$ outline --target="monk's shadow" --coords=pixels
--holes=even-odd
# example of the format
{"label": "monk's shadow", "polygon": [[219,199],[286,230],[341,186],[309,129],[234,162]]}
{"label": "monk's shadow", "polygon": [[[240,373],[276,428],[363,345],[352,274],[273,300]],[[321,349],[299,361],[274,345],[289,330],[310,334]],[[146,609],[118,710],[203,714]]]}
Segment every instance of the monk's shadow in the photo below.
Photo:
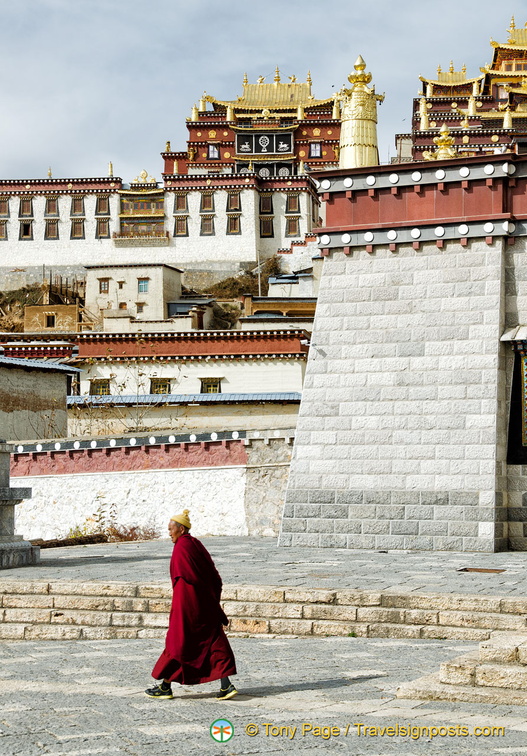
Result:
{"label": "monk's shadow", "polygon": [[[290,683],[283,685],[272,685],[244,688],[240,689],[239,694],[236,698],[242,697],[245,700],[249,700],[298,691],[311,690],[343,688],[367,681],[386,677],[386,674],[377,674],[375,675],[364,675],[351,678],[337,678],[322,680],[318,680],[314,679],[308,682],[296,683]],[[211,693],[189,693],[183,692],[179,695],[176,694],[175,699],[180,697],[186,700],[202,700],[211,698]]]}
{"label": "monk's shadow", "polygon": [[98,563],[103,563],[106,565],[110,563],[116,563],[120,564],[130,562],[162,561],[166,562],[170,555],[159,555],[155,556],[151,555],[142,557],[137,555],[116,556],[96,555],[87,555],[80,557],[65,557],[43,558],[37,567],[75,567],[91,565]]}

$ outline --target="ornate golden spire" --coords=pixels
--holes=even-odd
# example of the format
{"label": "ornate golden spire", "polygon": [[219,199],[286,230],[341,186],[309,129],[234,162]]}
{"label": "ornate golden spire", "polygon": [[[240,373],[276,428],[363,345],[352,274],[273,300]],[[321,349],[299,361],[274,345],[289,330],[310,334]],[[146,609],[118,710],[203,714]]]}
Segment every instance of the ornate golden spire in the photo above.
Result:
{"label": "ornate golden spire", "polygon": [[377,118],[377,101],[383,102],[385,95],[377,95],[374,87],[369,87],[372,78],[371,73],[366,72],[366,63],[360,54],[354,65],[355,72],[349,75],[348,80],[352,85],[350,89],[343,88],[335,97],[341,102],[341,124],[339,159],[339,168],[351,168],[378,165],[377,132],[376,128]]}
{"label": "ornate golden spire", "polygon": [[450,73],[454,73],[454,65],[452,59],[450,62],[449,71]]}
{"label": "ornate golden spire", "polygon": [[312,80],[310,71],[308,71],[306,82],[310,85],[312,84]]}
{"label": "ornate golden spire", "polygon": [[280,74],[278,65],[277,64],[275,71],[274,81],[275,83],[279,83],[280,81]]}
{"label": "ornate golden spire", "polygon": [[450,136],[450,133],[446,123],[443,123],[439,135],[433,139],[434,143],[438,146],[435,152],[425,151],[423,153],[423,158],[426,160],[436,160],[449,159],[457,157],[457,151],[454,146],[455,138]]}
{"label": "ornate golden spire", "polygon": [[52,176],[52,170],[50,166],[48,169],[48,174],[47,172],[48,178],[50,178],[51,180]]}
{"label": "ornate golden spire", "polygon": [[243,85],[246,86],[248,83],[248,78],[247,73],[244,73],[243,81]]}
{"label": "ornate golden spire", "polygon": [[110,161],[108,164],[108,175],[109,177],[113,177],[113,163]]}

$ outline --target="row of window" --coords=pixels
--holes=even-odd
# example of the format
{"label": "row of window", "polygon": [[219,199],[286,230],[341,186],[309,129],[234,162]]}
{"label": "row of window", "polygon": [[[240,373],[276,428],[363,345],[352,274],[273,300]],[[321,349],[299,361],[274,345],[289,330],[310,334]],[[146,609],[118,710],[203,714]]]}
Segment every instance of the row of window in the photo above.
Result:
{"label": "row of window", "polygon": [[[215,212],[215,200],[213,192],[201,192],[200,212]],[[273,214],[273,195],[269,193],[259,195],[259,208],[260,214]],[[241,212],[241,197],[239,192],[227,194],[226,212]],[[177,193],[175,197],[174,213],[188,213],[188,193]],[[298,194],[287,194],[286,199],[286,213],[300,213],[300,199]]]}
{"label": "row of window", "polygon": [[[149,289],[149,278],[137,278],[137,289],[138,293],[148,293]],[[105,294],[109,293],[109,289],[111,278],[99,278],[99,293]],[[125,281],[117,281],[119,291],[124,288]],[[120,307],[121,310],[126,308]]]}
{"label": "row of window", "polygon": [[[23,218],[34,218],[33,197],[19,197],[18,217]],[[53,197],[46,197],[45,214],[46,217],[59,217],[59,196]],[[84,200],[83,196],[71,197],[70,216],[85,216]],[[110,215],[109,196],[97,196],[96,201],[96,215]],[[10,217],[10,197],[0,197],[0,217]]]}
{"label": "row of window", "polygon": [[[201,236],[215,236],[215,216],[211,214],[201,216],[200,233]],[[260,216],[260,237],[274,237],[274,220],[273,216]],[[286,227],[285,232],[285,237],[298,237],[300,234],[300,216],[285,218]],[[227,215],[226,235],[237,235],[241,234],[241,216],[237,215]],[[188,216],[175,216],[174,236],[179,237],[184,237],[189,235],[188,222]]]}
{"label": "row of window", "polygon": [[[35,222],[32,220],[20,220],[18,240],[32,240],[35,238],[34,233],[34,226]],[[85,219],[72,219],[70,223],[70,228],[69,239],[85,239]],[[45,220],[44,240],[57,240],[60,238],[59,231],[59,220]],[[98,219],[96,226],[95,239],[110,238],[110,230],[109,219]],[[0,240],[4,241],[8,240],[8,231],[7,222],[0,220]]]}
{"label": "row of window", "polygon": [[[154,378],[150,380],[150,394],[170,394],[172,389],[172,380],[168,378]],[[94,379],[90,381],[90,395],[95,396],[102,396],[110,395],[110,379],[102,378],[104,379]],[[200,393],[221,393],[221,378],[201,378]]]}

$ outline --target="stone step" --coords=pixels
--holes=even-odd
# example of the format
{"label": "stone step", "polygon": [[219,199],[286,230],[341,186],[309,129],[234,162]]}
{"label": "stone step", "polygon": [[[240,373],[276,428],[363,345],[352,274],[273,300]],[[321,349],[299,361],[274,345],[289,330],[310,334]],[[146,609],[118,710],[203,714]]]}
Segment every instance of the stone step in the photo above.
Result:
{"label": "stone step", "polygon": [[[271,586],[228,586],[223,589],[223,607],[231,620],[230,633],[250,635],[330,635],[371,637],[487,640],[495,630],[505,631],[483,650],[486,662],[493,663],[512,656],[517,663],[527,663],[527,645],[520,631],[527,633],[527,601],[522,599],[440,594],[399,594],[392,592],[308,589]],[[108,582],[62,582],[3,580],[0,584],[0,638],[59,637],[83,638],[162,637],[166,629],[171,601],[171,590],[169,585]],[[472,673],[450,666],[443,674],[465,676]]]}
{"label": "stone step", "polygon": [[486,687],[446,684],[441,682],[439,672],[419,678],[414,681],[404,683],[397,689],[397,698],[428,700],[467,702],[508,705],[527,705],[527,691],[496,687]]}

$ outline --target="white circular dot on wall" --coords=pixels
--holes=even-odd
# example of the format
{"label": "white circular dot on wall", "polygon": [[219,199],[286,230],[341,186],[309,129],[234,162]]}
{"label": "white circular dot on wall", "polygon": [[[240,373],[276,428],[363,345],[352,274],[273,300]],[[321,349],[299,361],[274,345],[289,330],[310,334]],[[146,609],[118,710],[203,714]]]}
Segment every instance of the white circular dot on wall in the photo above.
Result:
{"label": "white circular dot on wall", "polygon": [[391,173],[393,174],[390,174],[389,179],[390,183],[395,184],[397,184],[399,180],[399,175],[395,173]]}
{"label": "white circular dot on wall", "polygon": [[274,437],[279,437],[280,435],[280,431],[275,429],[273,433]]}
{"label": "white circular dot on wall", "polygon": [[351,240],[351,238],[350,234],[346,233],[341,236],[341,241],[345,244],[349,244]]}
{"label": "white circular dot on wall", "polygon": [[174,435],[170,435],[168,439],[169,443],[174,443],[175,441],[175,437]]}
{"label": "white circular dot on wall", "polygon": [[461,235],[465,236],[464,235],[468,234],[469,230],[469,229],[468,225],[464,224],[462,224],[458,227],[458,231]]}
{"label": "white circular dot on wall", "polygon": [[54,446],[55,450],[59,450],[61,449],[61,445],[58,441]]}
{"label": "white circular dot on wall", "polygon": [[239,432],[237,431],[233,431],[231,435],[233,439],[238,439],[239,437]]}
{"label": "white circular dot on wall", "polygon": [[439,226],[435,228],[434,232],[437,237],[443,237],[445,233],[445,231],[444,227],[440,226]]}
{"label": "white circular dot on wall", "polygon": [[326,190],[331,188],[331,182],[328,180],[326,179],[322,181],[320,185],[322,189]]}
{"label": "white circular dot on wall", "polygon": [[320,238],[320,243],[324,245],[326,245],[330,243],[330,237],[327,235],[322,235]]}
{"label": "white circular dot on wall", "polygon": [[218,437],[217,433],[213,432],[210,437],[211,437],[211,440],[216,441]]}
{"label": "white circular dot on wall", "polygon": [[371,232],[365,232],[363,237],[365,242],[372,242],[374,239],[374,234]]}
{"label": "white circular dot on wall", "polygon": [[391,241],[393,241],[397,239],[397,232],[394,230],[389,230],[387,233],[387,238]]}
{"label": "white circular dot on wall", "polygon": [[421,232],[419,228],[413,228],[412,230],[411,228],[410,234],[413,239],[417,239],[420,238],[421,234]]}
{"label": "white circular dot on wall", "polygon": [[446,176],[446,172],[442,169],[438,169],[435,173],[435,175],[436,179],[441,180],[443,180]]}
{"label": "white circular dot on wall", "polygon": [[260,432],[257,430],[253,432],[253,436],[256,438],[258,438],[260,436]]}
{"label": "white circular dot on wall", "polygon": [[459,169],[459,175],[463,178],[465,178],[469,176],[470,174],[470,170],[468,167],[464,166]]}
{"label": "white circular dot on wall", "polygon": [[136,445],[137,441],[137,439],[135,438],[130,438],[129,443],[129,445],[134,446]]}
{"label": "white circular dot on wall", "polygon": [[505,233],[510,234],[514,233],[516,228],[515,224],[511,222],[507,221],[505,221],[502,225],[502,227]]}
{"label": "white circular dot on wall", "polygon": [[421,180],[422,176],[421,172],[417,171],[414,171],[411,175],[412,180],[415,182],[417,182]]}
{"label": "white circular dot on wall", "polygon": [[492,233],[494,230],[494,224],[490,222],[486,222],[488,223],[485,223],[483,228],[484,228],[485,233]]}
{"label": "white circular dot on wall", "polygon": [[490,164],[487,164],[484,168],[484,172],[486,175],[490,175],[494,174],[495,170],[495,169],[494,165]]}
{"label": "white circular dot on wall", "polygon": [[376,181],[376,177],[372,175],[370,175],[366,177],[366,183],[368,186],[372,186],[375,185]]}
{"label": "white circular dot on wall", "polygon": [[343,183],[344,187],[349,188],[351,188],[353,185],[353,179],[349,177],[348,177],[344,179]]}
{"label": "white circular dot on wall", "polygon": [[75,441],[73,444],[74,449],[79,449],[80,447],[80,443],[79,441]]}
{"label": "white circular dot on wall", "polygon": [[41,444],[37,444],[36,447],[36,451],[38,452],[42,451],[42,447],[43,448]]}
{"label": "white circular dot on wall", "polygon": [[150,436],[152,437],[149,437],[149,443],[151,444],[155,444],[156,442],[156,438],[154,436]]}
{"label": "white circular dot on wall", "polygon": [[197,437],[196,436],[195,434],[191,434],[189,438],[191,442],[195,442]]}
{"label": "white circular dot on wall", "polygon": [[109,443],[110,447],[114,447],[116,444],[116,440],[114,439],[110,439]]}
{"label": "white circular dot on wall", "polygon": [[510,175],[514,174],[516,170],[515,166],[509,163],[504,163],[502,166],[502,171],[506,174]]}
{"label": "white circular dot on wall", "polygon": [[20,446],[17,446],[17,452],[22,453],[24,451],[24,447],[22,445],[18,445]]}
{"label": "white circular dot on wall", "polygon": [[97,441],[93,440],[90,443],[90,447],[92,448],[96,448],[97,446]]}

